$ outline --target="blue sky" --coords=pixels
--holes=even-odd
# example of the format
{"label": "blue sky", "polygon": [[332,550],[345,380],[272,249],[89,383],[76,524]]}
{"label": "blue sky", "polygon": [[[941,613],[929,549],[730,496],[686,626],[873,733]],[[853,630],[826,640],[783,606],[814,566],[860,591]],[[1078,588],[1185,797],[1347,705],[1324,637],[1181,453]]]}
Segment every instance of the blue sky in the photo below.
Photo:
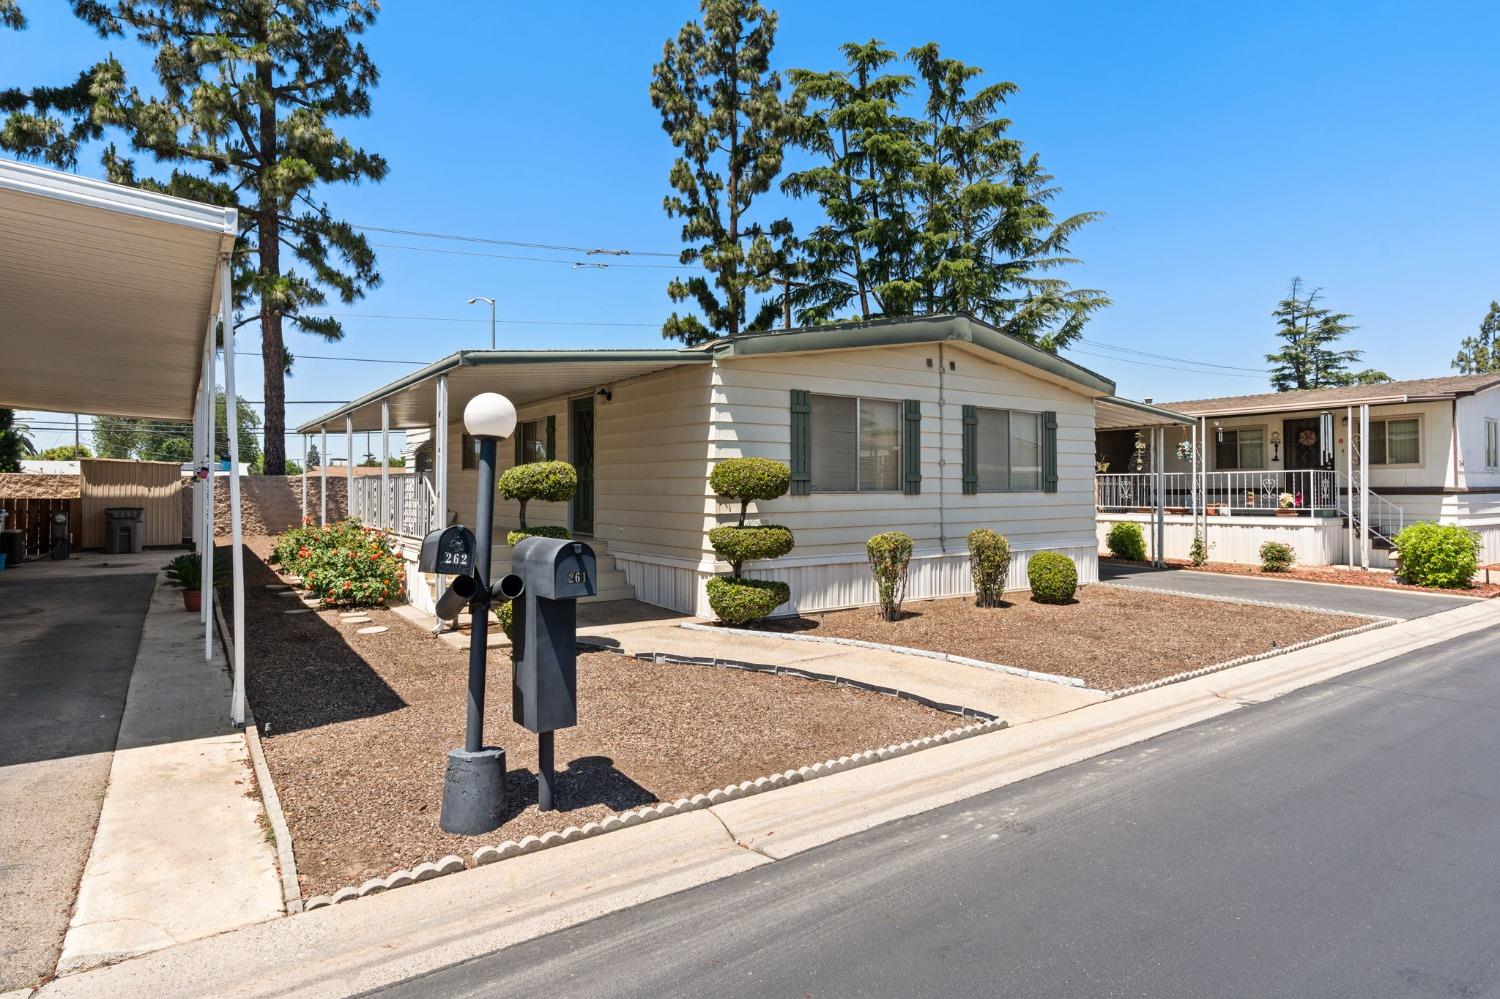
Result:
{"label": "blue sky", "polygon": [[[1074,285],[1104,289],[1116,303],[1093,321],[1073,358],[1116,379],[1122,394],[1166,400],[1267,390],[1261,357],[1275,346],[1269,313],[1294,274],[1325,290],[1328,305],[1353,314],[1367,362],[1400,378],[1446,374],[1458,340],[1473,331],[1491,298],[1500,297],[1500,62],[1494,58],[1500,11],[1494,4],[1181,4],[1055,3],[1027,6],[875,0],[854,4],[782,3],[777,65],[831,69],[841,42],[877,37],[898,50],[933,39],[955,56],[1022,87],[1009,106],[1016,135],[1041,156],[1063,189],[1058,210],[1107,212],[1075,242]],[[696,12],[696,3],[445,4],[440,18],[426,5],[390,0],[366,42],[382,72],[372,118],[347,124],[348,133],[390,160],[391,176],[381,185],[327,191],[332,210],[357,223],[544,243],[675,252],[678,228],[660,209],[672,151],[645,90],[663,41]],[[383,286],[344,312],[348,338],[335,346],[294,335],[294,353],[423,361],[488,342],[488,309],[464,304],[475,294],[498,297],[502,347],[658,346],[670,268],[613,266],[607,270],[380,247]],[[103,43],[71,20],[60,0],[30,0],[28,33],[0,33],[0,87],[66,78],[110,48],[141,66],[134,43]],[[402,366],[304,358],[287,388],[288,399],[346,400],[408,370]],[[576,255],[456,244],[372,233],[376,242],[576,260]],[[258,359],[241,358],[243,396],[260,399]],[[331,407],[299,404],[288,409],[291,424]],[[807,218],[807,208],[766,201],[768,212]],[[79,172],[98,175],[97,158],[89,154]],[[616,263],[671,263],[663,258],[632,257]],[[1117,346],[1164,356],[1122,355]],[[44,445],[72,435],[43,433]]]}

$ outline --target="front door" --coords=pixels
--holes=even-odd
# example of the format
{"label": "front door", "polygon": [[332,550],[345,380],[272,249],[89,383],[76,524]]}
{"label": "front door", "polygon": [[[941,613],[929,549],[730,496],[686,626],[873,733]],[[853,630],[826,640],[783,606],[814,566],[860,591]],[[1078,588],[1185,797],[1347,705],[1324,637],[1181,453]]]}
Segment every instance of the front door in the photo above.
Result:
{"label": "front door", "polygon": [[1319,439],[1319,419],[1315,418],[1289,419],[1284,421],[1283,426],[1285,457],[1283,468],[1289,471],[1321,468],[1321,443]]}
{"label": "front door", "polygon": [[593,536],[594,530],[594,465],[595,441],[594,396],[586,396],[571,400],[570,421],[570,457],[577,474],[578,484],[572,503],[572,530],[575,535]]}

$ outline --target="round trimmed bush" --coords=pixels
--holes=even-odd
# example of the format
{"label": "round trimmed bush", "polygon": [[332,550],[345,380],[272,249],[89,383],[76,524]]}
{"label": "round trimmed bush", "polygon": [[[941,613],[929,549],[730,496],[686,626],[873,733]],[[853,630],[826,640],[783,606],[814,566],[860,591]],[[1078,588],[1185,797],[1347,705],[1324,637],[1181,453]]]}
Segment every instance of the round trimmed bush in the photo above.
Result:
{"label": "round trimmed bush", "polygon": [[778,558],[792,551],[795,545],[794,536],[789,529],[775,525],[743,526],[726,525],[714,528],[708,533],[712,549],[733,566],[735,575],[739,575],[741,564],[748,561]]}
{"label": "round trimmed bush", "polygon": [[785,463],[765,458],[732,458],[718,461],[710,472],[710,484],[717,496],[740,501],[739,523],[743,527],[749,502],[773,500],[787,494],[790,484],[790,467]]}
{"label": "round trimmed bush", "polygon": [[514,646],[515,640],[513,629],[514,625],[513,601],[506,601],[492,607],[493,612],[500,628]]}
{"label": "round trimmed bush", "polygon": [[564,527],[546,525],[514,530],[507,533],[507,544],[513,547],[521,541],[528,537],[540,537],[564,540],[572,539],[571,531]]}
{"label": "round trimmed bush", "polygon": [[975,589],[977,603],[981,606],[997,606],[1001,603],[1011,557],[1008,541],[1004,536],[988,528],[978,528],[968,535],[968,542],[972,577]]}
{"label": "round trimmed bush", "polygon": [[1482,544],[1477,534],[1460,526],[1423,522],[1410,525],[1401,531],[1393,541],[1399,554],[1401,576],[1404,581],[1421,586],[1441,588],[1468,588],[1477,570]]}
{"label": "round trimmed bush", "polygon": [[1037,602],[1053,604],[1067,603],[1073,599],[1077,588],[1077,570],[1073,560],[1058,552],[1044,551],[1032,555],[1028,561],[1027,572],[1033,600]]}
{"label": "round trimmed bush", "polygon": [[884,619],[888,621],[898,620],[906,589],[909,565],[914,546],[912,538],[902,532],[895,531],[874,535],[867,543],[867,559],[876,581],[879,605]]}
{"label": "round trimmed bush", "polygon": [[1258,551],[1263,571],[1273,573],[1287,571],[1292,568],[1296,561],[1294,550],[1290,546],[1280,542],[1268,541],[1261,546]]}
{"label": "round trimmed bush", "polygon": [[525,463],[506,470],[499,478],[498,490],[503,498],[519,502],[519,525],[523,530],[527,527],[525,519],[527,504],[530,500],[540,500],[546,502],[559,502],[571,499],[576,491],[578,482],[576,470],[566,461],[543,461]]}
{"label": "round trimmed bush", "polygon": [[1144,561],[1146,557],[1146,543],[1143,530],[1139,524],[1123,520],[1111,527],[1106,538],[1106,544],[1111,556],[1130,561]]}
{"label": "round trimmed bush", "polygon": [[713,577],[707,581],[706,588],[710,606],[720,621],[730,625],[740,625],[768,616],[779,606],[790,599],[790,588],[785,582],[759,579],[738,579],[727,577]]}

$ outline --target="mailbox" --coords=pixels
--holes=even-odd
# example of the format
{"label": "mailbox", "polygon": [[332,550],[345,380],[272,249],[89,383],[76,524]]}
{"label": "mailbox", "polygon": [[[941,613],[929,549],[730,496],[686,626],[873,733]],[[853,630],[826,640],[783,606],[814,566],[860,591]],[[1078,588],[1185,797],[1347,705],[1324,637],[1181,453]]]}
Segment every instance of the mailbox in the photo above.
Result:
{"label": "mailbox", "polygon": [[436,573],[448,575],[470,575],[474,570],[476,542],[474,534],[465,526],[455,525],[429,532],[423,539],[419,561],[419,571],[427,573]]}
{"label": "mailbox", "polygon": [[524,597],[516,602],[513,614],[513,720],[533,732],[546,733],[576,724],[576,599],[596,593],[596,558],[591,548],[582,542],[533,537],[521,540],[512,551],[511,568],[524,582]]}

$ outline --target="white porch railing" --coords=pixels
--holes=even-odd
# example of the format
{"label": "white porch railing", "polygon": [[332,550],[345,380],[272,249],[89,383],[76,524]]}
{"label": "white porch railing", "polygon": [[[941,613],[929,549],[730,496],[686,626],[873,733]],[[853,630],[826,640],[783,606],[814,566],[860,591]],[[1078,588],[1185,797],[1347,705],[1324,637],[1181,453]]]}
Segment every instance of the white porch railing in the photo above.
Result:
{"label": "white porch railing", "polygon": [[350,496],[350,514],[366,525],[407,537],[422,537],[435,525],[436,494],[426,477],[411,473],[390,474],[386,479],[385,503],[381,502],[381,478],[375,475],[353,478],[353,490]]}

